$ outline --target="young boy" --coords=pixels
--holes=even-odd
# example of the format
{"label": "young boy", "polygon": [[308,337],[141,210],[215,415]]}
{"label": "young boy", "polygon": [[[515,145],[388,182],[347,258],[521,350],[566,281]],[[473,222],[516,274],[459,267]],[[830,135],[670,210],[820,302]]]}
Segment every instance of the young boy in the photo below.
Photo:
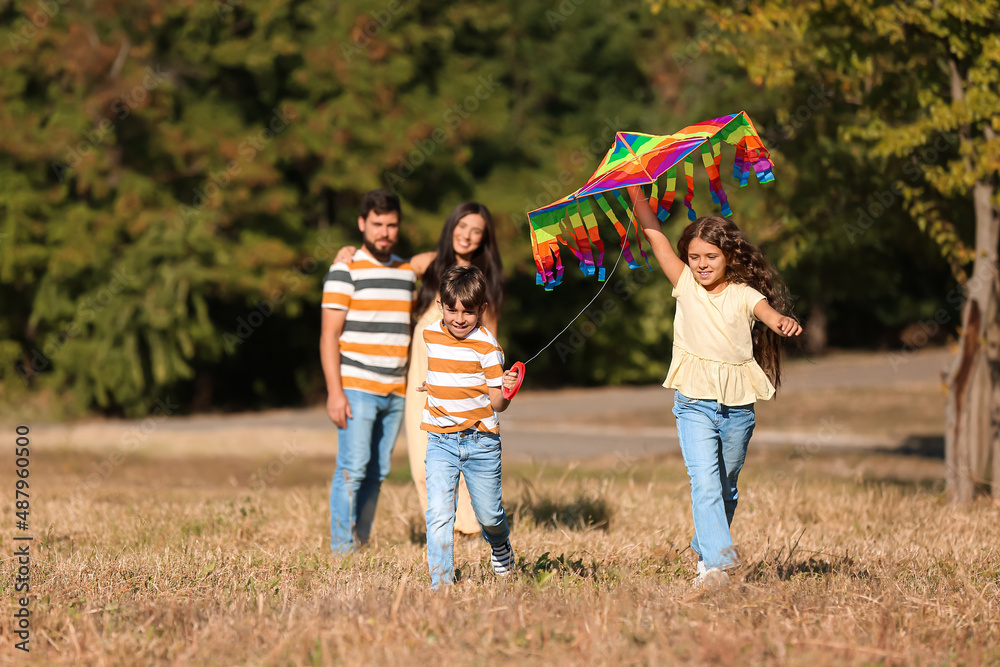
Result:
{"label": "young boy", "polygon": [[459,474],[464,475],[474,510],[484,537],[491,547],[491,562],[495,573],[503,577],[512,567],[514,559],[509,539],[509,526],[501,501],[501,445],[497,413],[506,409],[511,401],[503,397],[502,387],[514,388],[517,378],[516,372],[503,372],[504,355],[493,334],[479,324],[485,307],[486,284],[482,272],[474,266],[454,266],[443,274],[438,304],[444,319],[428,326],[423,333],[428,353],[428,375],[422,389],[428,393],[421,429],[428,431],[426,462],[428,509],[426,514],[428,557],[432,588],[453,584],[454,578],[454,527]]}

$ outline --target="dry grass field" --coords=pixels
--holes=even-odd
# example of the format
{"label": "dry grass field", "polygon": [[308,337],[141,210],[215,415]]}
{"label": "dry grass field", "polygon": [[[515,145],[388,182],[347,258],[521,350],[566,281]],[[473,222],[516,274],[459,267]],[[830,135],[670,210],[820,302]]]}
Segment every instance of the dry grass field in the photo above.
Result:
{"label": "dry grass field", "polygon": [[266,458],[160,458],[137,453],[92,491],[79,485],[99,458],[92,454],[36,451],[32,458],[31,654],[14,651],[13,477],[9,475],[2,507],[11,524],[2,534],[4,559],[1,566],[3,663],[255,665],[392,664],[596,664],[965,665],[1000,664],[1000,507],[987,500],[959,507],[944,504],[941,460],[901,454],[832,453],[758,448],[748,458],[734,532],[744,563],[728,588],[700,592],[692,588],[694,560],[687,546],[691,525],[686,478],[680,458],[614,459],[567,466],[507,465],[504,500],[512,516],[518,572],[500,581],[490,570],[484,542],[463,540],[455,548],[460,581],[451,591],[430,592],[418,505],[402,458],[384,488],[372,543],[346,559],[328,553],[327,489],[333,458],[302,457],[279,467]]}

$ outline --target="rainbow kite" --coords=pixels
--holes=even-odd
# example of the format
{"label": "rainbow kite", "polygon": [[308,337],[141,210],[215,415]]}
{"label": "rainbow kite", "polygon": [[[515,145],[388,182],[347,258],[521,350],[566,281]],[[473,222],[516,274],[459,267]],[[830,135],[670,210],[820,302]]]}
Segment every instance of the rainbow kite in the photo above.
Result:
{"label": "rainbow kite", "polygon": [[[603,265],[604,247],[598,231],[595,207],[601,209],[619,233],[623,255],[632,269],[639,267],[631,252],[626,228],[616,208],[625,216],[631,215],[631,207],[622,189],[637,185],[651,185],[649,202],[661,221],[667,220],[674,199],[678,169],[682,162],[687,188],[684,200],[691,220],[696,218],[692,205],[694,153],[699,150],[709,177],[713,202],[721,205],[722,215],[727,216],[732,214],[720,178],[721,142],[726,142],[736,147],[733,175],[742,187],[748,184],[751,165],[759,183],[767,183],[774,179],[770,157],[746,112],[742,111],[685,127],[675,134],[660,136],[636,133],[617,132],[614,143],[595,172],[580,189],[557,201],[528,213],[537,273],[535,281],[550,290],[561,282],[564,270],[558,245],[562,242],[576,256],[585,275],[597,275],[600,282],[606,278]],[[642,258],[647,258],[642,243],[643,233],[637,225],[636,243]]]}

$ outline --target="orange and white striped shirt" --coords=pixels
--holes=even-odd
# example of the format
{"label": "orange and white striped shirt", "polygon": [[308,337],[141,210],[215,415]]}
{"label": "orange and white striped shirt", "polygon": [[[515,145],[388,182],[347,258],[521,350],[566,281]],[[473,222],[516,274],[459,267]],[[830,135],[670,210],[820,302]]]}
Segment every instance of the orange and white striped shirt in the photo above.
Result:
{"label": "orange and white striped shirt", "polygon": [[426,327],[423,334],[428,353],[427,396],[421,429],[439,433],[452,433],[472,428],[499,434],[499,420],[490,402],[489,387],[498,388],[502,386],[504,355],[494,336],[481,325],[462,339],[456,338],[439,320]]}
{"label": "orange and white striped shirt", "polygon": [[362,249],[358,249],[349,264],[337,263],[332,265],[324,280],[322,307],[349,311],[339,340],[343,389],[355,389],[383,396],[393,393],[403,395],[405,391],[407,364],[411,331],[411,313],[416,276],[409,263],[394,255],[383,265]]}

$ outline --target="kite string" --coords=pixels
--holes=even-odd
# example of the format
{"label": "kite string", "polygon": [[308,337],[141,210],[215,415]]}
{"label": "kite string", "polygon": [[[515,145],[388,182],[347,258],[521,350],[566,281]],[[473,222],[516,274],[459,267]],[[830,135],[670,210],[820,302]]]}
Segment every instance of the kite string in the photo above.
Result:
{"label": "kite string", "polygon": [[572,325],[596,300],[607,286],[621,260],[628,242],[628,235],[631,230],[634,217],[634,212],[630,211],[629,223],[622,241],[622,248],[613,268],[600,289],[595,295],[573,319],[551,340],[533,356],[525,362],[525,366],[536,358],[549,347],[564,333],[569,329]]}

